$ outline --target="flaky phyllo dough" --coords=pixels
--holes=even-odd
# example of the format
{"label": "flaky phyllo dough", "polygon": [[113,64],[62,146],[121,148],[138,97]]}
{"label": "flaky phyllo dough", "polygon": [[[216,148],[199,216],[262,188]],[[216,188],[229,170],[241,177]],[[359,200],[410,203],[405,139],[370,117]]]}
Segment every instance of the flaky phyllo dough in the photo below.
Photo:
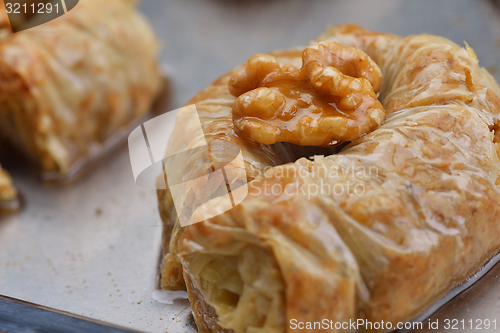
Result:
{"label": "flaky phyllo dough", "polygon": [[45,173],[64,177],[75,167],[81,166],[86,158],[113,143],[107,140],[147,113],[158,90],[160,79],[156,58],[157,52],[157,43],[150,26],[136,10],[132,1],[116,0],[86,0],[79,2],[77,6],[66,14],[54,20],[31,29],[13,34],[10,30],[5,11],[0,11],[0,137],[28,157]]}
{"label": "flaky phyllo dough", "polygon": [[[380,126],[372,128],[337,154],[301,159],[281,166],[296,150],[279,144],[267,146],[235,135],[232,114],[235,97],[230,94],[228,85],[235,72],[229,73],[198,94],[190,103],[196,103],[208,142],[235,142],[241,147],[246,163],[230,167],[247,169],[249,195],[241,204],[223,214],[183,228],[179,227],[168,190],[159,192],[161,214],[166,224],[164,241],[168,253],[164,256],[161,284],[164,289],[187,289],[200,332],[292,332],[290,321],[317,322],[325,319],[340,322],[364,318],[372,322],[401,322],[413,319],[446,293],[472,275],[500,250],[500,189],[497,185],[500,171],[497,137],[500,89],[491,76],[479,66],[473,50],[467,46],[463,48],[444,38],[428,35],[401,37],[370,32],[354,26],[341,26],[328,29],[317,41],[332,41],[364,51],[380,68],[383,80],[378,97],[387,116]],[[300,68],[302,48],[274,54],[282,67]],[[195,209],[196,217],[215,216],[220,196]],[[193,179],[211,165],[206,159],[187,169],[186,179]],[[212,196],[217,190],[208,187],[194,199],[186,195],[195,207]],[[273,87],[260,77],[250,89],[260,86]],[[224,159],[223,150],[213,152],[215,159]],[[260,103],[254,95],[244,103]],[[263,121],[258,114],[250,121]],[[181,149],[173,143],[169,150]]]}

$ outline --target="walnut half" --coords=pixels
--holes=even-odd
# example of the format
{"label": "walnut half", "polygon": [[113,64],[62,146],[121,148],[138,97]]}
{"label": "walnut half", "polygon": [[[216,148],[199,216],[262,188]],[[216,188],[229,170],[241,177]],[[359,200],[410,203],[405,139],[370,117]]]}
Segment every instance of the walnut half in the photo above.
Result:
{"label": "walnut half", "polygon": [[382,77],[380,69],[363,51],[327,40],[308,47],[302,52],[302,68],[298,69],[290,65],[280,66],[275,56],[259,54],[252,57],[234,73],[229,82],[229,89],[232,94],[238,97],[232,109],[234,127],[237,134],[264,144],[270,144],[283,141],[305,146],[329,146],[347,141],[351,141],[379,126],[385,118],[385,111],[375,95],[380,90]]}

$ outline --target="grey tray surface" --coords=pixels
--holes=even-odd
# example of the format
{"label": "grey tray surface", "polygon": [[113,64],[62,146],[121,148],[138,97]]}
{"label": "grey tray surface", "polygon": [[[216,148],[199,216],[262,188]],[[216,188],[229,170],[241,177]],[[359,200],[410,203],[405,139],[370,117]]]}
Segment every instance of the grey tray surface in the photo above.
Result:
{"label": "grey tray surface", "polygon": [[[32,175],[15,167],[9,169],[24,197],[25,207],[17,214],[0,218],[0,294],[141,331],[178,333],[193,332],[189,305],[183,301],[170,305],[155,301],[152,296],[157,284],[158,265],[162,230],[154,191],[140,189],[134,183],[126,147],[108,158],[90,174],[71,186],[44,186]],[[382,1],[352,0],[143,0],[139,8],[148,17],[162,42],[161,61],[171,78],[173,98],[168,108],[175,109],[185,103],[197,92],[226,71],[242,63],[253,54],[306,44],[322,32],[328,24],[355,23],[370,29],[404,35],[426,33],[442,35],[460,44],[466,41],[474,48],[482,65],[490,70],[496,79],[500,81],[500,10],[492,0],[386,0]],[[498,319],[500,328],[500,269],[497,265],[473,288],[461,294],[431,317],[442,321],[446,319]],[[472,327],[448,331],[441,325],[439,332],[477,332]]]}

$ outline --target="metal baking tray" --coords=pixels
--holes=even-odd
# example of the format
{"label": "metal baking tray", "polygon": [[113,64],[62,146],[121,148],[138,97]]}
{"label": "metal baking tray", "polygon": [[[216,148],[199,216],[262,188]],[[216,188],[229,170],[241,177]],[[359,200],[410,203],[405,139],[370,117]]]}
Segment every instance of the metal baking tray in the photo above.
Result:
{"label": "metal baking tray", "polygon": [[[155,191],[141,189],[134,184],[127,148],[124,147],[106,158],[90,173],[71,186],[45,186],[33,175],[20,168],[8,168],[24,198],[24,208],[16,214],[0,218],[0,294],[104,322],[144,332],[195,333],[188,302],[179,300],[167,305],[156,292],[162,227],[158,212]],[[139,8],[150,20],[162,43],[161,62],[171,79],[173,96],[167,109],[176,109],[220,75],[241,64],[253,54],[305,44],[321,33],[328,24],[354,23],[370,29],[403,35],[425,33],[441,35],[461,44],[466,40],[475,51],[481,63],[500,81],[500,9],[494,0],[383,0],[314,0],[143,0]],[[478,332],[477,326],[446,330],[443,324],[446,319],[468,320],[498,320],[497,330],[480,330],[487,332],[500,332],[500,265],[491,263],[492,268],[473,286],[455,297],[431,315],[430,321],[440,320],[439,330],[426,328],[417,332]]]}

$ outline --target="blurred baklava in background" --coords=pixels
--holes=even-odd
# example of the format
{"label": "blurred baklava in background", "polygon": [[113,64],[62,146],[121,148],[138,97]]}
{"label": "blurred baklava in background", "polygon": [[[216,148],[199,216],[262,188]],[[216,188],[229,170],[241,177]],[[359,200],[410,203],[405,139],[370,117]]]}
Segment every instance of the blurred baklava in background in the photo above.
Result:
{"label": "blurred baklava in background", "polygon": [[[79,2],[75,8],[54,20],[24,31],[13,33],[5,9],[0,11],[0,140],[29,161],[39,170],[45,180],[69,180],[90,161],[105,153],[128,135],[128,131],[147,116],[162,84],[157,59],[158,44],[150,25],[136,10],[136,1],[114,0],[87,0]],[[12,25],[23,24],[38,17],[28,15],[19,20],[13,20]],[[3,179],[2,184],[11,184],[2,172]]]}

